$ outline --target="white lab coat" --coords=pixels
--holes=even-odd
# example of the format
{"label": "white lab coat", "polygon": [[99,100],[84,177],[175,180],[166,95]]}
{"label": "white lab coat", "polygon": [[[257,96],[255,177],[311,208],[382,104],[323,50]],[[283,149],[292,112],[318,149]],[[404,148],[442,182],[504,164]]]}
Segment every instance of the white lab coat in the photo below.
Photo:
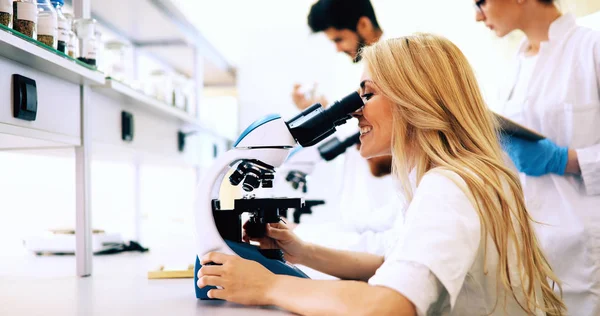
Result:
{"label": "white lab coat", "polygon": [[[370,172],[368,162],[363,158],[355,147],[348,149],[344,156],[345,161],[344,164],[343,184],[340,203],[339,204],[341,220],[343,226],[346,230],[358,233],[369,231],[381,232],[391,228],[400,208],[393,206],[398,204],[399,197],[398,190],[391,175],[386,176],[379,178],[375,178]],[[390,205],[393,207],[385,207]]]}
{"label": "white lab coat", "polygon": [[[501,94],[504,106],[500,113],[544,135],[560,146],[576,149],[582,172],[581,176],[568,175],[562,176],[550,174],[539,177],[522,176],[523,187],[529,212],[535,220],[545,224],[535,225],[538,238],[554,271],[563,283],[563,298],[569,310],[569,315],[580,316],[600,316],[600,94],[600,32],[577,26],[573,15],[567,14],[555,21],[549,29],[549,41],[542,43],[524,101],[510,102],[519,71],[518,59],[513,73]],[[525,41],[520,48],[521,53],[528,45]]]}
{"label": "white lab coat", "polygon": [[[524,315],[516,299],[497,284],[499,264],[498,254],[493,242],[489,236],[486,244],[482,241],[480,218],[474,207],[475,202],[464,181],[454,172],[438,169],[433,169],[424,175],[414,193],[414,197],[406,211],[404,223],[401,228],[402,236],[391,250],[386,254],[384,263],[369,281],[370,285],[383,286],[398,291],[414,304],[419,315],[512,315]],[[520,287],[516,254],[510,251],[508,257],[511,276],[515,288]],[[539,285],[536,285],[539,300],[542,299]],[[517,293],[517,297],[522,303],[522,298]],[[536,315],[544,315],[540,311]],[[543,301],[537,303],[543,306]]]}

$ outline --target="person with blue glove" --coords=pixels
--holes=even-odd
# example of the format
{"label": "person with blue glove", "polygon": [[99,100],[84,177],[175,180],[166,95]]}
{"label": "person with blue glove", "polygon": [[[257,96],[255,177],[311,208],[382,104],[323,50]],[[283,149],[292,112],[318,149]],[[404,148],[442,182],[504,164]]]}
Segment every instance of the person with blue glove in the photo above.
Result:
{"label": "person with blue glove", "polygon": [[569,151],[567,147],[560,147],[548,139],[536,141],[531,141],[515,137],[504,138],[504,148],[507,152],[519,171],[529,176],[534,176],[539,177],[551,173],[563,176],[567,168],[568,154]]}
{"label": "person with blue glove", "polygon": [[509,80],[500,92],[503,107],[496,110],[502,115],[543,135],[546,139],[534,142],[521,139],[514,136],[504,136],[503,147],[521,173],[521,179],[529,214],[536,222],[535,227],[538,238],[552,268],[563,284],[563,300],[567,306],[569,315],[586,316],[600,316],[600,246],[600,180],[600,65],[600,32],[577,25],[575,18],[572,14],[562,14],[558,8],[556,0],[474,0],[477,21],[482,22],[498,36],[503,37],[515,30],[521,30],[525,35],[516,56]]}

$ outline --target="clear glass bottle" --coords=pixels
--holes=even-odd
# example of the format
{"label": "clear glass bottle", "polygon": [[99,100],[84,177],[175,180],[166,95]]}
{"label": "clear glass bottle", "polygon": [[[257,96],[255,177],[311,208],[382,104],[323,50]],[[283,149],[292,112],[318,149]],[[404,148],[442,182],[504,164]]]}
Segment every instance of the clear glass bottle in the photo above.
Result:
{"label": "clear glass bottle", "polygon": [[51,3],[55,9],[57,13],[58,40],[57,43],[57,50],[61,52],[66,54],[68,53],[67,48],[69,40],[69,33],[71,30],[72,17],[70,21],[68,17],[67,19],[67,14],[65,14],[61,11],[64,5],[64,0],[51,0]]}
{"label": "clear glass bottle", "polygon": [[12,28],[13,5],[13,0],[0,0],[0,24],[1,24],[7,27]]}
{"label": "clear glass bottle", "polygon": [[79,40],[77,36],[74,31],[70,31],[69,34],[69,41],[67,49],[67,55],[71,57],[72,58],[76,59],[80,57]]}
{"label": "clear glass bottle", "polygon": [[37,7],[36,0],[15,0],[13,3],[13,29],[18,32],[23,34],[31,38],[36,39],[37,37],[38,10]]}
{"label": "clear glass bottle", "polygon": [[96,66],[97,50],[97,46],[95,34],[96,20],[92,19],[76,19],[73,25],[76,34],[79,41],[79,53],[77,58],[81,61],[87,64],[92,66]]}
{"label": "clear glass bottle", "polygon": [[69,38],[67,46],[67,55],[75,59],[79,57],[79,40],[75,32],[74,31],[74,19],[73,15],[68,13],[64,13],[64,14],[68,21],[69,34]]}
{"label": "clear glass bottle", "polygon": [[56,11],[52,5],[49,0],[37,0],[38,17],[37,32],[37,40],[42,43],[55,49],[57,49],[58,37],[58,19]]}

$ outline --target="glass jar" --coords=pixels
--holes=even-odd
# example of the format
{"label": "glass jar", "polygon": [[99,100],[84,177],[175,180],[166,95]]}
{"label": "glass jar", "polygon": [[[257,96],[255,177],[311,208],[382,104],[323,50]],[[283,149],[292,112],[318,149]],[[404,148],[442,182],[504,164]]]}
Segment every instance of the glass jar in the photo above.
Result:
{"label": "glass jar", "polygon": [[13,5],[13,0],[0,0],[0,24],[1,24],[7,27],[12,28]]}
{"label": "glass jar", "polygon": [[37,5],[35,0],[15,0],[13,3],[13,29],[16,31],[34,39],[38,38],[37,37],[37,22],[38,12]]}
{"label": "glass jar", "polygon": [[57,13],[53,6],[51,5],[49,0],[37,0],[38,19],[37,30],[37,40],[42,43],[55,49],[57,49],[58,35],[58,20]]}
{"label": "glass jar", "polygon": [[92,19],[78,19],[74,21],[73,26],[78,39],[79,45],[79,53],[77,58],[81,61],[87,64],[92,66],[96,66],[97,50],[96,33],[95,35],[96,20]]}
{"label": "glass jar", "polygon": [[149,77],[150,90],[149,94],[157,99],[172,105],[173,87],[172,80],[172,76],[167,72],[163,70],[156,70],[151,73]]}
{"label": "glass jar", "polygon": [[106,42],[104,48],[105,72],[107,76],[122,82],[129,82],[131,78],[128,67],[134,62],[129,59],[129,53],[128,55],[129,46],[124,42],[115,40]]}
{"label": "glass jar", "polygon": [[57,50],[61,52],[66,54],[68,53],[67,48],[69,40],[69,32],[71,31],[72,15],[70,19],[66,15],[68,14],[63,14],[62,9],[64,5],[64,0],[51,0],[51,3],[55,9],[57,13],[58,40],[57,43]]}

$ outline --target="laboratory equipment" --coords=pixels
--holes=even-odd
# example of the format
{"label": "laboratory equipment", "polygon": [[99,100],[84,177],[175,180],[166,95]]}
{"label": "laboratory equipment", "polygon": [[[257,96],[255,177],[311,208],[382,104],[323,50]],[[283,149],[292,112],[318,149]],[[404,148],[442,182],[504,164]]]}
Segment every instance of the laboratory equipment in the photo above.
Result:
{"label": "laboratory equipment", "polygon": [[336,158],[345,152],[347,148],[360,143],[360,133],[357,133],[341,141],[337,138],[333,137],[325,142],[317,148],[312,147],[310,148],[297,147],[292,151],[284,164],[280,169],[278,173],[286,175],[286,180],[291,184],[294,189],[298,189],[305,193],[308,191],[306,177],[312,173],[317,163],[321,161],[330,161]]}
{"label": "laboratory equipment", "polygon": [[[197,298],[208,299],[207,293],[212,287],[198,288],[197,283],[197,274],[201,266],[199,259],[207,253],[215,251],[235,255],[258,262],[274,273],[306,278],[305,274],[294,266],[284,260],[282,251],[278,249],[262,250],[255,246],[242,242],[242,225],[241,214],[250,213],[250,219],[246,227],[246,233],[252,237],[262,237],[267,224],[281,221],[280,211],[302,206],[303,202],[301,198],[264,198],[272,187],[276,168],[282,165],[293,148],[298,144],[304,147],[313,146],[333,134],[338,126],[350,119],[352,113],[364,105],[363,101],[356,91],[326,109],[317,103],[309,107],[296,116],[286,122],[278,115],[270,115],[255,122],[244,131],[230,150],[223,154],[214,163],[198,186],[198,195],[195,214],[198,250],[195,263],[195,290]],[[240,186],[248,193],[240,199],[234,199],[233,208],[220,207],[229,201],[218,200],[220,188],[224,186]],[[224,175],[233,170],[226,180]]]}

